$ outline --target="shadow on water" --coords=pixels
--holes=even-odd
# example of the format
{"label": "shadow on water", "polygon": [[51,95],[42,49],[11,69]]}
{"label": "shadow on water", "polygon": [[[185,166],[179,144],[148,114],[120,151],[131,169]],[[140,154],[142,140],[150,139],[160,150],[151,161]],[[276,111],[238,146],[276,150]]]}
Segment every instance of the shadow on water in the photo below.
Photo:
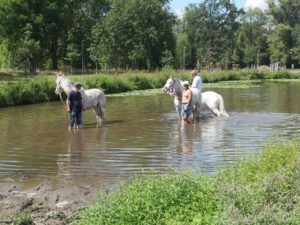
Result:
{"label": "shadow on water", "polygon": [[[84,123],[84,126],[80,129],[86,129],[95,128],[97,127],[97,123],[96,122],[94,123]],[[117,124],[125,122],[122,120],[117,120],[109,121],[109,120],[104,122],[106,123],[102,126],[108,126],[110,124]],[[100,128],[101,130],[101,127]]]}

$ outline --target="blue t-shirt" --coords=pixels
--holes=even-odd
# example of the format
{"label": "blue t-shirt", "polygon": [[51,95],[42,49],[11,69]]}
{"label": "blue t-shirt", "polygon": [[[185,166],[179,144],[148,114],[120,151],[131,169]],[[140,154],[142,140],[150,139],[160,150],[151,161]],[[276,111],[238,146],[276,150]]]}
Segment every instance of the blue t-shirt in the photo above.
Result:
{"label": "blue t-shirt", "polygon": [[69,94],[68,99],[70,102],[70,110],[73,111],[79,112],[82,111],[82,107],[81,103],[82,99],[81,92],[77,91],[73,91]]}

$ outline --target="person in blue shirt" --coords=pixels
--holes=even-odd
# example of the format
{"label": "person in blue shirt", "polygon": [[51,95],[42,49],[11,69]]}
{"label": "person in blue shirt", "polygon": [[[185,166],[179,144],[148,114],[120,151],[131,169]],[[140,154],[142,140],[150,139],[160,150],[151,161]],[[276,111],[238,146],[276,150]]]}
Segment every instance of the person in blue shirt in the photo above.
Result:
{"label": "person in blue shirt", "polygon": [[81,87],[81,84],[79,83],[75,83],[75,90],[71,91],[67,99],[67,112],[70,113],[69,126],[69,130],[71,130],[74,126],[76,120],[77,128],[81,128],[82,115],[83,107],[82,96],[80,91]]}
{"label": "person in blue shirt", "polygon": [[194,88],[196,88],[200,90],[200,93],[202,93],[202,80],[200,76],[199,76],[197,71],[195,70],[191,71],[191,72],[193,80],[191,87]]}

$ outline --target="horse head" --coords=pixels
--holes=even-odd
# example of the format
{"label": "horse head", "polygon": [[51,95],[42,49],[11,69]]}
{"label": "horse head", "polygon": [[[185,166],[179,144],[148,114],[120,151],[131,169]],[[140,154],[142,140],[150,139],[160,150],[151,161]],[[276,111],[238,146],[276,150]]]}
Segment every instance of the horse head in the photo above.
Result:
{"label": "horse head", "polygon": [[174,86],[176,82],[175,78],[171,76],[170,79],[169,77],[166,83],[162,89],[163,92],[167,92],[171,95],[175,94],[174,93]]}
{"label": "horse head", "polygon": [[62,94],[64,91],[67,95],[75,88],[74,86],[74,82],[71,81],[64,76],[64,74],[58,74],[55,83],[56,81],[56,86],[55,93],[60,96],[61,101],[64,103],[62,99]]}
{"label": "horse head", "polygon": [[61,94],[63,91],[62,85],[62,81],[64,78],[64,74],[58,74],[56,78],[56,82],[55,80],[56,86],[55,92],[57,95],[61,95]]}

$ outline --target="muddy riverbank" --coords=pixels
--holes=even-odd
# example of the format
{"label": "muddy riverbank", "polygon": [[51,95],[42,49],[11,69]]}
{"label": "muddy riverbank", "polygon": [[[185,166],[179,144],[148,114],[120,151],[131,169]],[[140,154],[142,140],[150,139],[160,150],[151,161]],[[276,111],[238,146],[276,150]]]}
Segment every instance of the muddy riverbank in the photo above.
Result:
{"label": "muddy riverbank", "polygon": [[50,180],[46,180],[34,187],[26,189],[21,185],[19,185],[12,179],[6,179],[0,183],[0,224],[8,224],[14,220],[20,213],[24,213],[28,214],[36,225],[69,225],[72,219],[79,210],[93,203],[97,197],[98,189],[87,184],[81,186],[64,188],[56,188],[54,184]]}

